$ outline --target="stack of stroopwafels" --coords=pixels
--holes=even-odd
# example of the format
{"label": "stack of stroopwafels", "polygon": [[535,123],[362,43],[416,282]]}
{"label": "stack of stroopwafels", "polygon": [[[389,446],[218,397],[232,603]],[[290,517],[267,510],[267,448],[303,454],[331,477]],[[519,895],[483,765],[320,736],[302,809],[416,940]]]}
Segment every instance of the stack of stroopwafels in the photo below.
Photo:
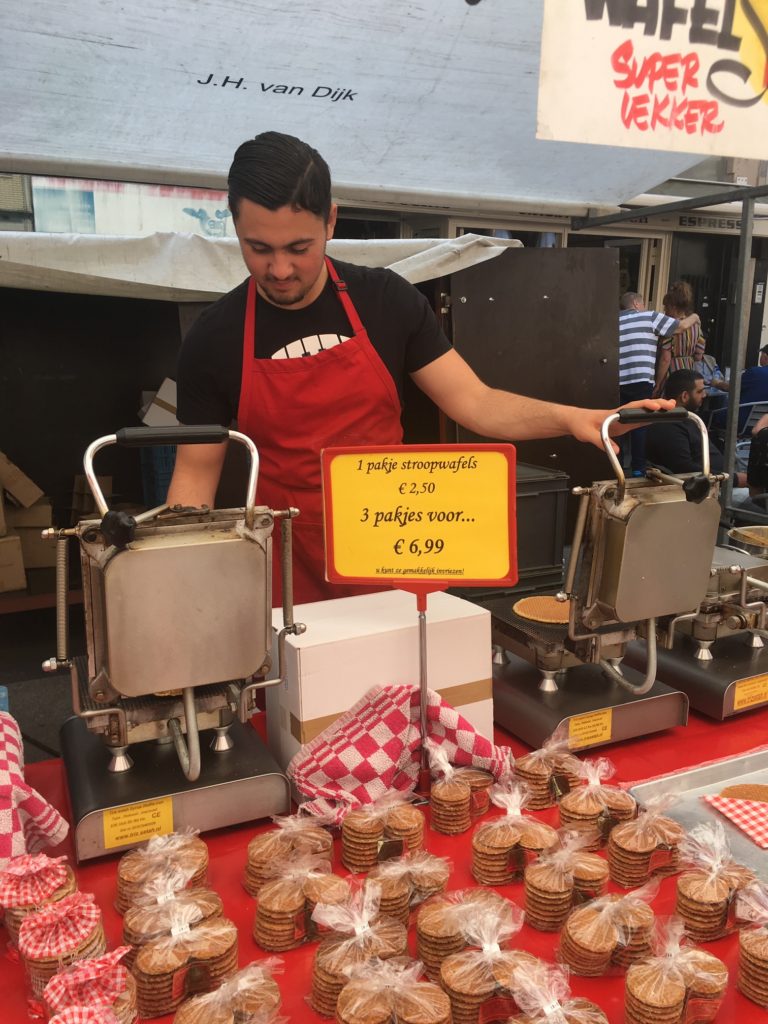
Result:
{"label": "stack of stroopwafels", "polygon": [[545,741],[541,748],[530,752],[515,761],[513,774],[528,785],[529,798],[528,805],[529,810],[543,809],[555,805],[563,795],[583,783],[580,760],[570,751],[570,740],[567,728],[560,728]]}
{"label": "stack of stroopwafels", "polygon": [[135,981],[122,961],[129,947],[121,947],[100,957],[78,962],[54,975],[45,986],[41,1004],[49,1017],[69,1007],[79,1006],[110,1007],[118,1024],[131,1024],[137,1018],[137,1002]]}
{"label": "stack of stroopwafels", "polygon": [[410,881],[413,887],[411,903],[415,905],[445,890],[451,873],[451,862],[446,858],[440,857],[424,851],[418,851],[407,858]]}
{"label": "stack of stroopwafels", "polygon": [[120,858],[117,868],[117,890],[115,906],[119,914],[124,914],[156,876],[172,868],[186,879],[186,885],[192,888],[205,888],[208,868],[208,847],[196,834],[183,832],[153,837],[142,847],[129,851]]}
{"label": "stack of stroopwafels", "polygon": [[476,820],[487,812],[490,806],[490,790],[495,781],[493,774],[482,769],[472,767],[458,768],[454,777],[459,781],[469,784],[471,794],[470,799],[470,812],[472,820]]}
{"label": "stack of stroopwafels", "polygon": [[385,812],[372,806],[350,810],[343,818],[341,836],[341,860],[345,867],[353,873],[366,873],[378,862],[379,854],[384,840]]}
{"label": "stack of stroopwafels", "polygon": [[611,881],[624,888],[638,887],[646,883],[652,875],[669,875],[679,870],[679,845],[686,833],[678,822],[659,814],[643,813],[636,818],[617,825],[610,832],[607,850]]}
{"label": "stack of stroopwafels", "polygon": [[679,971],[670,969],[659,960],[653,960],[646,963],[639,963],[632,965],[627,973],[625,988],[625,1021],[629,1024],[679,1024],[683,1018],[686,996],[686,987]]}
{"label": "stack of stroopwafels", "polygon": [[407,926],[411,908],[436,894],[445,890],[451,869],[449,861],[423,851],[419,851],[411,856],[390,859],[377,865],[369,874],[368,878],[380,887],[379,914],[393,917]]}
{"label": "stack of stroopwafels", "polygon": [[287,951],[316,936],[318,929],[311,917],[317,905],[329,907],[348,903],[351,893],[349,883],[325,870],[329,864],[318,857],[299,857],[283,865],[283,874],[262,886],[258,898],[253,930],[254,939],[262,948],[274,952]]}
{"label": "stack of stroopwafels", "polygon": [[248,1024],[252,1021],[268,1021],[281,1005],[280,989],[271,974],[282,962],[275,960],[250,964],[233,975],[214,991],[191,997],[180,1005],[174,1017],[174,1024]]}
{"label": "stack of stroopwafels", "polygon": [[603,893],[608,877],[608,865],[604,859],[585,850],[588,840],[577,833],[565,831],[559,835],[560,845],[541,855],[540,859],[526,866],[524,875],[526,910],[526,919],[531,926],[541,931],[557,931],[562,927],[573,906],[595,898]]}
{"label": "stack of stroopwafels", "polygon": [[[549,1013],[550,1018],[558,1021],[558,1024],[608,1024],[608,1018],[603,1010],[595,1003],[587,999],[579,997],[575,997],[558,1004],[556,1008],[550,1008]],[[545,1024],[548,1015],[541,1013],[535,1013],[531,1015],[523,1013],[510,1016],[504,1024]]]}
{"label": "stack of stroopwafels", "polygon": [[768,1008],[768,926],[758,928],[741,930],[739,937],[739,950],[737,986],[745,996],[762,1007]]}
{"label": "stack of stroopwafels", "polygon": [[512,992],[518,972],[538,969],[542,963],[536,957],[522,950],[499,950],[492,953],[471,949],[451,955],[445,959],[441,967],[441,985],[450,998],[453,1024],[475,1024],[486,1019],[495,1020],[505,1019],[518,1009]]}
{"label": "stack of stroopwafels", "polygon": [[[472,874],[480,884],[493,885],[505,884],[522,877],[526,865],[543,851],[551,848],[557,841],[558,837],[555,829],[538,820],[520,813],[519,805],[510,804],[504,816],[485,823],[476,829],[472,838]],[[507,795],[498,787],[494,787],[492,798],[496,803]]]}
{"label": "stack of stroopwafels", "polygon": [[605,842],[610,831],[617,823],[634,818],[637,810],[637,803],[631,795],[615,787],[589,784],[570,791],[562,797],[559,803],[559,810],[561,825],[566,828],[595,829],[595,838],[589,849],[598,849]]}
{"label": "stack of stroopwafels", "polygon": [[650,955],[654,920],[653,910],[640,898],[609,895],[595,900],[573,910],[566,921],[562,931],[559,950],[560,958],[573,973],[585,976],[596,976],[604,974],[611,968],[623,969]]}
{"label": "stack of stroopwafels", "polygon": [[338,1024],[432,1024],[451,1024],[451,1005],[447,994],[435,984],[419,982],[422,965],[405,957],[396,957],[385,961],[376,961],[360,964],[350,972],[351,976],[341,991],[337,1000],[336,1017]]}
{"label": "stack of stroopwafels", "polygon": [[320,1014],[327,1017],[334,1017],[339,994],[349,980],[347,970],[362,963],[376,958],[384,960],[405,954],[407,946],[407,929],[392,918],[383,918],[364,924],[364,916],[357,924],[357,934],[350,936],[331,935],[321,941],[315,956],[309,1004]]}
{"label": "stack of stroopwafels", "polygon": [[506,900],[492,890],[478,888],[459,891],[443,896],[437,896],[420,907],[416,921],[417,956],[424,965],[428,977],[433,981],[439,981],[441,963],[450,955],[461,951],[467,946],[467,940],[462,921],[474,911],[475,906],[482,905],[488,913],[497,916],[502,913]]}
{"label": "stack of stroopwafels", "polygon": [[677,880],[676,912],[684,921],[686,933],[694,940],[700,942],[712,941],[723,936],[730,930],[729,913],[735,897],[740,889],[753,881],[754,876],[749,869],[736,865],[717,873],[700,869],[684,872]]}
{"label": "stack of stroopwafels", "polygon": [[351,896],[351,888],[348,881],[332,873],[319,873],[315,872],[307,876],[303,884],[303,889],[305,900],[308,934],[309,939],[315,938],[318,933],[318,927],[312,919],[312,915],[317,905],[336,905],[348,902]]}
{"label": "stack of stroopwafels", "polygon": [[12,945],[17,945],[20,925],[25,916],[52,902],[56,902],[73,893],[77,889],[74,872],[63,857],[51,858],[44,854],[30,855],[26,854],[11,859],[0,872],[0,907],[4,908],[4,923]]}
{"label": "stack of stroopwafels", "polygon": [[58,970],[80,960],[102,956],[107,951],[101,912],[95,903],[93,895],[76,891],[62,899],[24,917],[20,925],[18,946],[20,955],[34,995],[40,998],[47,983]]}
{"label": "stack of stroopwafels", "polygon": [[457,773],[453,773],[450,777],[433,781],[430,790],[430,822],[433,830],[442,834],[451,835],[462,833],[469,829],[472,821],[472,790],[469,782],[455,778]]}
{"label": "stack of stroopwafels", "polygon": [[172,934],[140,947],[133,968],[137,989],[138,1010],[140,1018],[153,1018],[174,1012],[186,998],[192,995],[213,990],[237,970],[238,946],[237,928],[230,920],[220,917],[185,932],[178,925]]}
{"label": "stack of stroopwafels", "polygon": [[703,1021],[712,1021],[719,1009],[724,997],[728,981],[728,969],[722,961],[706,951],[693,948],[682,951],[679,963],[686,987],[686,998],[689,1003],[695,1000],[698,1006],[697,1019]]}
{"label": "stack of stroopwafels", "polygon": [[423,848],[424,841],[425,818],[423,812],[408,802],[399,802],[390,807],[385,816],[384,823],[384,838],[388,840],[399,840],[403,842],[403,851],[413,853]]}
{"label": "stack of stroopwafels", "polygon": [[252,896],[256,897],[262,885],[273,877],[275,865],[296,854],[321,856],[331,864],[332,860],[333,839],[329,831],[306,817],[295,816],[289,819],[276,819],[280,822],[292,821],[291,827],[281,826],[252,838],[248,845],[246,866],[242,882],[244,888]]}
{"label": "stack of stroopwafels", "polygon": [[170,934],[178,907],[188,907],[190,916],[188,920],[189,926],[193,927],[223,914],[223,904],[220,896],[209,889],[185,889],[176,893],[173,898],[163,903],[154,903],[148,904],[138,903],[128,908],[123,918],[123,941],[129,949],[123,960],[126,967],[132,967],[139,947],[157,939]]}
{"label": "stack of stroopwafels", "polygon": [[544,1024],[548,1021],[559,1024],[607,1024],[607,1018],[599,1006],[585,999],[571,997],[567,970],[559,966],[553,966],[544,962],[532,964],[520,964],[508,979],[507,986],[519,1008],[505,1024]]}

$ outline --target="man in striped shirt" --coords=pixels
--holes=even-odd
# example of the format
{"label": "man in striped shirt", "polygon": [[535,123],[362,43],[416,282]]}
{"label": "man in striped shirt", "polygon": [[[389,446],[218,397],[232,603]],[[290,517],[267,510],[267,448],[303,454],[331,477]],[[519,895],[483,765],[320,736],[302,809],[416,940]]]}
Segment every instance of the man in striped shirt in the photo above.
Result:
{"label": "man in striped shirt", "polygon": [[[642,295],[634,292],[627,292],[620,298],[619,331],[619,392],[621,405],[636,399],[643,399],[652,397],[655,382],[657,349],[660,340],[670,337],[697,319],[696,315],[680,320],[668,316],[663,313],[647,310]],[[631,455],[631,469],[634,476],[645,475],[646,461],[645,456],[646,428],[640,428],[633,431],[622,443],[622,451],[626,456],[626,445],[629,444]]]}

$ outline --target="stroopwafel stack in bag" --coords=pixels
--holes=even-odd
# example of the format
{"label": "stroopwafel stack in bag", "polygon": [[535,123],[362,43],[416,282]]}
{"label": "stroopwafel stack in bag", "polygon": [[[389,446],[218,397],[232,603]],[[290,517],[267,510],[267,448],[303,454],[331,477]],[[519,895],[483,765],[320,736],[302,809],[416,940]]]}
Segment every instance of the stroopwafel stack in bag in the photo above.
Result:
{"label": "stroopwafel stack in bag", "polygon": [[296,947],[315,936],[316,932],[311,923],[311,912],[318,903],[345,903],[349,897],[349,882],[330,874],[330,863],[321,856],[295,854],[291,858],[275,866],[275,877],[260,888],[253,926],[253,937],[259,946],[272,952],[282,952]]}
{"label": "stroopwafel stack in bag", "polygon": [[450,762],[447,750],[433,742],[426,742],[432,779],[430,790],[430,825],[433,830],[442,834],[452,835],[464,832],[470,828],[472,820],[472,790],[469,781],[462,781],[459,771]]}
{"label": "stroopwafel stack in bag", "polygon": [[496,780],[492,773],[483,769],[472,767],[461,767],[456,770],[455,778],[459,781],[468,783],[470,788],[470,814],[473,822],[490,810],[490,790]]}
{"label": "stroopwafel stack in bag", "polygon": [[510,991],[520,1010],[506,1020],[506,1024],[608,1024],[608,1018],[602,1009],[592,1001],[571,995],[567,971],[562,968],[547,964],[542,964],[534,969],[517,969],[510,982]]}
{"label": "stroopwafel stack in bag", "polygon": [[28,977],[33,996],[40,999],[47,983],[57,971],[79,960],[98,957],[107,952],[100,908],[96,905],[92,894],[76,891],[60,900],[47,905],[37,912],[28,915],[21,921],[18,946],[21,960]]}
{"label": "stroopwafel stack in bag", "polygon": [[679,870],[679,845],[685,834],[683,827],[675,820],[665,816],[664,812],[676,799],[674,795],[666,794],[648,801],[646,808],[640,810],[637,817],[614,826],[609,834],[607,852],[611,880],[625,889],[645,884],[652,875],[671,875]]}
{"label": "stroopwafel stack in bag", "polygon": [[123,942],[129,947],[123,962],[128,969],[132,967],[139,947],[159,938],[170,935],[179,907],[185,907],[185,915],[191,928],[223,915],[223,905],[220,895],[208,889],[185,889],[186,873],[170,870],[155,878],[127,910],[123,918]]}
{"label": "stroopwafel stack in bag", "polygon": [[737,988],[748,998],[764,1008],[768,1008],[768,885],[756,881],[741,889],[737,897],[736,914],[740,924]]}
{"label": "stroopwafel stack in bag", "polygon": [[273,1019],[281,1004],[281,993],[273,975],[282,971],[284,962],[278,958],[270,958],[251,963],[234,974],[213,991],[190,997],[179,1006],[174,1017],[174,1024],[263,1024]]}
{"label": "stroopwafel stack in bag", "polygon": [[117,864],[117,888],[115,907],[120,914],[124,914],[127,909],[144,890],[151,879],[171,867],[183,873],[188,878],[187,885],[193,888],[205,888],[208,866],[208,848],[193,829],[163,835],[154,836],[145,844],[124,854]]}
{"label": "stroopwafel stack in bag", "polygon": [[524,914],[520,909],[508,901],[500,908],[491,908],[478,905],[462,921],[468,948],[444,958],[440,971],[440,984],[450,998],[453,1024],[474,1024],[486,1020],[504,1020],[518,1008],[510,989],[519,970],[538,970],[542,962],[529,953],[509,948],[511,941],[522,926]]}
{"label": "stroopwafel stack in bag", "polygon": [[605,784],[616,772],[611,762],[604,758],[593,760],[586,760],[580,763],[580,774],[584,784],[570,791],[561,798],[558,805],[561,825],[566,828],[597,829],[597,836],[590,849],[596,849],[605,843],[612,828],[620,822],[634,818],[637,812],[637,803],[630,794],[615,786]]}
{"label": "stroopwafel stack in bag", "polygon": [[349,811],[343,817],[341,829],[341,859],[344,866],[352,873],[367,873],[378,862],[381,849],[384,843],[384,826],[386,814],[385,809],[372,803]]}
{"label": "stroopwafel stack in bag", "polygon": [[302,814],[272,818],[276,828],[258,834],[249,841],[247,852],[247,860],[242,883],[246,891],[252,896],[256,897],[261,886],[273,876],[273,865],[296,852],[309,855],[321,856],[332,864],[333,858],[333,839],[331,834],[324,826],[328,819]]}
{"label": "stroopwafel stack in bag", "polygon": [[601,897],[574,909],[563,926],[558,951],[558,959],[567,965],[572,973],[584,976],[598,976],[622,971],[632,964],[649,956],[655,918],[649,904],[658,892],[658,882],[652,881],[644,887],[624,896],[612,894]]}
{"label": "stroopwafel stack in bag", "polygon": [[419,981],[424,965],[405,956],[384,961],[376,959],[356,966],[349,971],[349,981],[342,989],[337,1000],[336,1017],[337,1024],[451,1024],[451,1006],[447,994],[435,984]]}
{"label": "stroopwafel stack in bag", "polygon": [[553,846],[558,839],[556,830],[535,818],[522,814],[527,804],[527,786],[515,780],[496,784],[491,790],[491,800],[493,804],[504,809],[504,815],[477,826],[472,837],[472,874],[477,881],[486,885],[503,885],[522,877],[526,864],[543,851]]}
{"label": "stroopwafel stack in bag", "polygon": [[398,798],[392,801],[386,813],[384,821],[384,839],[394,841],[403,841],[403,853],[413,853],[423,848],[424,842],[425,817],[422,811],[411,802],[405,798],[405,794],[398,794]]}
{"label": "stroopwafel stack in bag", "polygon": [[331,906],[318,904],[311,916],[317,924],[331,933],[321,940],[315,955],[309,1003],[316,1012],[327,1017],[335,1017],[338,995],[349,979],[347,972],[357,965],[375,958],[386,960],[407,953],[407,929],[394,919],[379,915],[379,889],[375,881],[354,892],[348,904]]}
{"label": "stroopwafel stack in bag", "polygon": [[423,851],[419,851],[414,855],[395,858],[382,862],[372,869],[368,877],[380,887],[380,914],[396,918],[407,927],[411,908],[433,895],[445,890],[452,866],[447,858],[441,858]]}
{"label": "stroopwafel stack in bag", "polygon": [[24,854],[10,860],[0,872],[0,905],[4,910],[4,923],[12,945],[17,946],[20,925],[24,917],[50,903],[59,901],[76,890],[75,876],[65,857],[52,858],[44,854]]}
{"label": "stroopwafel stack in bag", "polygon": [[580,760],[570,751],[570,741],[567,727],[561,726],[545,741],[540,749],[532,751],[515,760],[514,767],[514,775],[529,787],[529,810],[537,810],[552,807],[568,792],[583,784],[584,780],[580,773]]}
{"label": "stroopwafel stack in bag", "polygon": [[[585,884],[592,884],[591,898],[597,897],[604,890],[608,875],[608,866],[602,858],[585,850],[590,841],[587,835],[565,831],[559,836],[559,846],[552,847],[533,862],[527,865],[524,872],[525,904],[526,922],[539,931],[559,931],[576,903],[585,902]],[[575,875],[578,871],[582,887],[577,888]]]}
{"label": "stroopwafel stack in bag", "polygon": [[105,1007],[111,1009],[119,1024],[131,1024],[137,1018],[136,986],[133,978],[123,962],[129,947],[123,946],[96,958],[77,962],[59,971],[48,981],[43,992],[42,1003],[47,1015],[54,1016],[69,1007],[78,1006]]}
{"label": "stroopwafel stack in bag", "polygon": [[697,942],[712,941],[736,929],[736,923],[733,919],[734,901],[740,889],[754,881],[754,873],[748,868],[738,864],[733,860],[726,834],[721,823],[716,821],[703,823],[694,827],[680,843],[680,858],[686,868],[677,880],[676,911],[684,922],[686,933]]}
{"label": "stroopwafel stack in bag", "polygon": [[684,937],[683,921],[674,917],[658,923],[654,939],[654,956],[631,966],[627,973],[625,985],[625,1010],[627,1024],[646,1024],[647,1020],[676,1022],[706,1022],[714,1020],[722,1002],[728,980],[728,970],[720,960],[706,952],[692,947]]}
{"label": "stroopwafel stack in bag", "polygon": [[473,911],[475,904],[481,904],[491,913],[500,912],[506,901],[492,889],[470,888],[432,897],[419,908],[416,920],[416,948],[418,959],[424,964],[427,975],[432,981],[439,981],[441,963],[450,955],[465,949],[467,942],[462,920]]}
{"label": "stroopwafel stack in bag", "polygon": [[153,1018],[174,1012],[185,999],[192,995],[213,990],[237,970],[238,938],[236,926],[228,918],[218,917],[190,928],[190,909],[178,907],[176,912],[170,935],[164,936],[139,948],[133,967],[133,973],[136,983],[139,1018]]}

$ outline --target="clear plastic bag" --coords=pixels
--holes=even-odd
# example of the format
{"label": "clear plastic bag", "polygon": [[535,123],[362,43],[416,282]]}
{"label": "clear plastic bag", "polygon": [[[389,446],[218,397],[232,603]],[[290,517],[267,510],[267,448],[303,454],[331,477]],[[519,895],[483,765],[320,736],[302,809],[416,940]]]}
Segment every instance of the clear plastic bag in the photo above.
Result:
{"label": "clear plastic bag", "polygon": [[540,749],[532,751],[517,759],[514,768],[515,775],[521,779],[530,787],[531,797],[529,804],[530,809],[541,809],[552,806],[566,793],[582,784],[579,759],[571,751],[571,743],[567,725],[561,725],[551,736],[546,739]]}
{"label": "clear plastic bag", "polygon": [[278,1016],[281,1000],[280,991],[273,976],[283,971],[283,960],[274,957],[249,964],[227,979],[217,990],[192,997],[181,1004],[174,1018],[174,1024],[216,1024],[220,1020],[246,1021],[250,1024],[280,1024],[287,1019]]}
{"label": "clear plastic bag", "polygon": [[653,875],[668,875],[680,871],[679,845],[685,837],[685,831],[679,823],[665,814],[678,798],[675,794],[663,794],[648,801],[644,808],[640,809],[636,818],[615,825],[611,830],[608,841],[608,861],[612,881],[626,889],[644,884]]}
{"label": "clear plastic bag", "polygon": [[755,876],[752,870],[734,861],[726,834],[721,821],[698,824],[684,837],[679,846],[680,858],[686,868],[677,880],[676,912],[684,921],[687,934],[698,941],[711,941],[736,929],[735,900],[738,892],[753,881]]}
{"label": "clear plastic bag", "polygon": [[585,976],[596,976],[618,972],[650,954],[654,920],[654,914],[649,905],[658,893],[659,883],[653,880],[641,888],[624,896],[610,894],[591,901],[572,911],[563,928],[557,954],[559,961],[566,964],[573,973]]}
{"label": "clear plastic bag", "polygon": [[608,1024],[608,1019],[600,1007],[586,999],[571,996],[567,972],[564,968],[542,963],[538,970],[518,970],[513,979],[512,994],[522,1014],[511,1019],[506,1024]]}
{"label": "clear plastic bag", "polygon": [[596,825],[602,838],[599,845],[606,841],[611,830],[617,823],[633,818],[637,811],[637,803],[631,795],[618,787],[606,784],[615,774],[616,768],[606,757],[593,760],[585,760],[580,763],[579,773],[584,784],[564,795],[559,803],[561,825],[570,828],[590,828]]}

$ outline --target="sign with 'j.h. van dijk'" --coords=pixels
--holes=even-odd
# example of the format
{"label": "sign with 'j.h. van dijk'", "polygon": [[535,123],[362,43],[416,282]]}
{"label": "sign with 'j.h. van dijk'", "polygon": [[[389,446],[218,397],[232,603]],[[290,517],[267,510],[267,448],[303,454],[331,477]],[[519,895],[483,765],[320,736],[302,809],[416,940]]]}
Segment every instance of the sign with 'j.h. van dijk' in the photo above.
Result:
{"label": "sign with 'j.h. van dijk'", "polygon": [[768,2],[762,0],[545,0],[540,70],[537,138],[758,159],[765,159],[768,134]]}

